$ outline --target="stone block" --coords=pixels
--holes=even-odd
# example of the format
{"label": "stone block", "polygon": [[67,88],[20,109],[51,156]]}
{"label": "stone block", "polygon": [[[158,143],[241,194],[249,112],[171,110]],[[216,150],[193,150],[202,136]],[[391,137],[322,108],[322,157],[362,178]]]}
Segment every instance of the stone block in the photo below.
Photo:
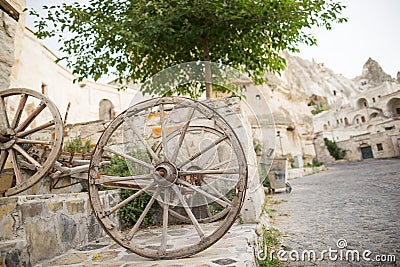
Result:
{"label": "stone block", "polygon": [[61,241],[66,244],[69,245],[73,243],[75,238],[76,238],[78,230],[77,223],[70,217],[63,214],[60,214],[58,221],[60,223],[56,226],[61,237]]}
{"label": "stone block", "polygon": [[85,208],[84,201],[81,199],[77,200],[74,200],[66,202],[67,209],[69,214],[83,213],[85,212]]}
{"label": "stone block", "polygon": [[32,219],[36,217],[41,217],[43,213],[44,203],[42,202],[26,202],[28,203],[23,203],[20,208],[22,216],[22,222],[24,223],[28,220]]}
{"label": "stone block", "polygon": [[18,198],[14,197],[8,197],[6,198],[0,198],[0,220],[1,222],[2,218],[6,216],[14,210],[16,209],[17,203]]}
{"label": "stone block", "polygon": [[95,216],[92,214],[88,219],[88,241],[93,241],[97,239],[98,237],[102,235],[102,229],[97,220]]}
{"label": "stone block", "polygon": [[58,201],[56,202],[51,202],[47,203],[47,207],[49,211],[55,212],[63,208],[63,203],[62,201]]}
{"label": "stone block", "polygon": [[40,220],[33,222],[28,222],[25,224],[25,228],[27,236],[27,241],[29,245],[30,262],[33,264],[45,259],[48,259],[60,254],[63,252],[60,242],[58,242],[57,238],[57,234],[55,224],[58,224],[57,220]]}
{"label": "stone block", "polygon": [[14,220],[11,215],[9,215],[5,217],[0,221],[0,230],[1,228],[0,235],[0,241],[12,239],[13,235],[14,224]]}

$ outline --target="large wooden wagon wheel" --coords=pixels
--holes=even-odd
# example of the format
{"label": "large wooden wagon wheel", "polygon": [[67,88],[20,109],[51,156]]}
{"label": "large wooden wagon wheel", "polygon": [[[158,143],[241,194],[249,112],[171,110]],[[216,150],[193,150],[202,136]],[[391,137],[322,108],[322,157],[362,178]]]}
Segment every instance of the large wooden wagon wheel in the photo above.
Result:
{"label": "large wooden wagon wheel", "polygon": [[[181,258],[195,254],[207,248],[219,240],[230,228],[235,221],[243,203],[247,181],[247,165],[244,153],[240,143],[232,128],[228,124],[216,111],[201,103],[185,98],[165,97],[148,100],[135,105],[112,121],[99,140],[93,155],[89,171],[89,196],[95,214],[103,228],[116,242],[133,252],[142,256],[157,259]],[[115,215],[120,209],[142,194],[150,195],[150,199],[135,224],[127,229],[121,226]],[[131,196],[109,206],[102,203],[98,192],[105,187],[115,187],[133,190]],[[131,175],[117,176],[107,175],[105,169],[99,166],[102,161],[111,157],[125,158]],[[159,225],[148,227],[142,225],[145,218],[153,207],[161,211]],[[174,216],[178,207],[183,212],[178,213],[189,224],[175,225],[170,215]],[[203,218],[195,215],[197,208],[217,211]],[[203,222],[221,219],[216,222],[206,224]]]}
{"label": "large wooden wagon wheel", "polygon": [[[228,206],[223,207],[214,201],[204,201],[205,196],[200,195],[196,192],[193,192],[192,196],[189,200],[190,206],[195,217],[199,223],[209,223],[223,218],[229,211],[230,207]],[[224,133],[213,128],[202,126],[187,126],[185,137],[188,139],[194,139],[196,135],[201,137],[204,142],[205,139],[211,140],[215,140],[224,136]],[[191,223],[190,219],[185,212],[183,207],[179,206],[171,206],[169,211],[170,215],[178,219],[178,222]],[[198,186],[207,185],[207,176],[201,175],[195,176],[187,176],[192,184],[196,184]],[[178,129],[167,135],[166,143],[173,147],[174,145],[173,141],[181,135],[181,129]],[[221,198],[229,203],[231,200],[231,194],[221,195],[218,191],[214,191],[213,193],[219,194]],[[183,143],[180,149],[186,151],[190,150],[187,143]],[[159,154],[162,148],[162,144],[161,142],[155,150],[156,154]],[[202,164],[201,168],[209,168],[212,161],[208,164]],[[219,165],[223,166],[227,164],[226,160],[225,162],[219,162]],[[200,170],[200,165],[195,168]],[[216,179],[224,179],[223,177],[219,177]],[[197,206],[193,202],[197,200]],[[200,201],[202,205],[198,205]],[[200,197],[203,201],[199,200]],[[182,160],[180,157],[178,160]]]}
{"label": "large wooden wagon wheel", "polygon": [[7,196],[13,195],[22,192],[37,183],[53,166],[58,157],[62,147],[63,135],[63,124],[59,111],[52,101],[47,97],[33,90],[21,88],[16,88],[0,91],[0,160],[1,174],[0,179],[9,179],[9,189],[2,193]]}

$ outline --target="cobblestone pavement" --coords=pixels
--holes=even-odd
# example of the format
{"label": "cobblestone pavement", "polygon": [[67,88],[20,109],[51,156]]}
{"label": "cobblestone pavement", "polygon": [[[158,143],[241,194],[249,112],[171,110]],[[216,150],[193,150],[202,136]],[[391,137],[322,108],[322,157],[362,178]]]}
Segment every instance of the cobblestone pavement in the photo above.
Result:
{"label": "cobblestone pavement", "polygon": [[[273,197],[274,204],[269,209],[276,209],[274,226],[283,233],[282,242],[289,249],[298,250],[300,259],[303,250],[315,250],[317,260],[323,250],[339,250],[336,254],[332,251],[331,258],[337,256],[338,260],[329,260],[329,253],[324,253],[324,260],[296,262],[289,262],[290,265],[301,265],[310,266],[314,265],[333,266],[398,266],[400,261],[400,160],[376,160],[351,163],[343,163],[330,166],[328,171],[300,178],[290,181],[293,191],[289,194],[282,192],[276,193]],[[362,256],[363,250],[369,250],[373,253],[368,257],[372,259],[377,255],[395,255],[397,263],[382,263],[363,261]],[[361,262],[352,261],[352,254],[349,250],[359,250]],[[339,239],[344,239],[348,244],[342,249],[338,248],[337,243]],[[295,252],[292,252],[293,258],[297,257]],[[344,240],[339,246],[345,246]],[[350,261],[345,261],[347,254]],[[343,261],[339,261],[342,254]]]}
{"label": "cobblestone pavement", "polygon": [[[72,249],[65,254],[45,262],[36,265],[36,267],[54,266],[77,267],[134,267],[138,266],[143,267],[213,267],[229,266],[248,267],[256,266],[253,247],[256,226],[251,224],[234,224],[228,233],[215,244],[209,248],[191,257],[182,259],[172,260],[162,260],[156,261],[141,257],[129,251],[112,241],[109,237],[105,237],[95,242],[76,249]],[[176,233],[180,232],[184,235],[188,235],[189,231],[187,226],[182,226],[174,232]],[[207,225],[202,226],[207,228]]]}

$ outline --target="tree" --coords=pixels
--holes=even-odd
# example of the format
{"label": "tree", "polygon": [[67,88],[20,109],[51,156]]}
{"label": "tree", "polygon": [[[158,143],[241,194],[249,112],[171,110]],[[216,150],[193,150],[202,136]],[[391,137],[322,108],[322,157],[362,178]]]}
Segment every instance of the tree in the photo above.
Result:
{"label": "tree", "polygon": [[[346,18],[340,16],[345,6],[330,0],[179,0],[126,0],[122,1],[112,0],[89,0],[88,4],[73,3],[56,6],[43,6],[47,13],[43,18],[35,10],[30,10],[31,14],[37,16],[35,23],[38,38],[57,37],[62,46],[60,50],[70,56],[59,59],[66,60],[68,66],[80,79],[92,77],[96,80],[104,74],[112,74],[118,76],[120,82],[128,79],[134,82],[142,82],[156,73],[170,66],[186,62],[203,60],[221,63],[237,69],[247,74],[258,84],[263,82],[263,75],[267,72],[278,72],[284,69],[285,61],[280,52],[284,50],[298,52],[297,44],[316,45],[316,38],[305,31],[313,26],[324,27],[329,30],[333,24],[345,22]],[[207,86],[207,96],[211,97],[211,86]],[[186,89],[178,88],[176,93],[182,93]]]}

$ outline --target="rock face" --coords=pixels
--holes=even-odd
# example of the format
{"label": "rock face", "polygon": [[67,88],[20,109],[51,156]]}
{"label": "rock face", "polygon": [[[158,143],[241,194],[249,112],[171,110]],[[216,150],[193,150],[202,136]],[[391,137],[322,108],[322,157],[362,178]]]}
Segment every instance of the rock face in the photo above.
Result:
{"label": "rock face", "polygon": [[[314,126],[312,110],[314,113],[352,103],[357,95],[361,92],[360,87],[357,83],[341,75],[336,74],[322,64],[307,60],[285,53],[284,55],[287,65],[285,70],[280,75],[270,74],[266,74],[266,85],[262,86],[262,92],[267,101],[273,115],[274,122],[275,134],[269,135],[263,141],[265,148],[275,149],[276,155],[287,157],[291,159],[297,155],[301,155],[305,163],[310,163],[315,158],[314,137]],[[246,99],[253,108],[258,118],[261,122],[265,120],[265,110],[258,108],[259,104],[256,99],[256,95],[247,90],[246,95]],[[271,125],[268,121],[264,124]],[[275,140],[275,143],[267,140]]]}
{"label": "rock face", "polygon": [[317,96],[326,98],[329,105],[335,104],[340,105],[347,102],[356,94],[360,92],[359,87],[355,82],[341,75],[335,73],[331,70],[325,67],[324,63],[317,63],[313,61],[309,61],[296,56],[293,56],[286,53],[285,56],[287,66],[281,77],[278,78],[281,84],[297,94],[308,98],[312,96]]}
{"label": "rock face", "polygon": [[[91,209],[89,198],[87,193],[77,193],[73,194],[54,194],[4,197],[0,199],[0,266],[33,266],[43,260],[52,258],[64,253],[70,249],[95,240],[105,235],[94,215]],[[114,206],[120,201],[120,192],[117,190],[102,191],[100,197],[103,204],[109,207]]]}
{"label": "rock face", "polygon": [[379,64],[379,63],[371,58],[370,57],[364,65],[362,71],[362,75],[355,78],[355,80],[359,81],[364,80],[364,83],[369,84],[375,86],[387,81],[393,81],[392,77],[386,73],[384,71]]}

